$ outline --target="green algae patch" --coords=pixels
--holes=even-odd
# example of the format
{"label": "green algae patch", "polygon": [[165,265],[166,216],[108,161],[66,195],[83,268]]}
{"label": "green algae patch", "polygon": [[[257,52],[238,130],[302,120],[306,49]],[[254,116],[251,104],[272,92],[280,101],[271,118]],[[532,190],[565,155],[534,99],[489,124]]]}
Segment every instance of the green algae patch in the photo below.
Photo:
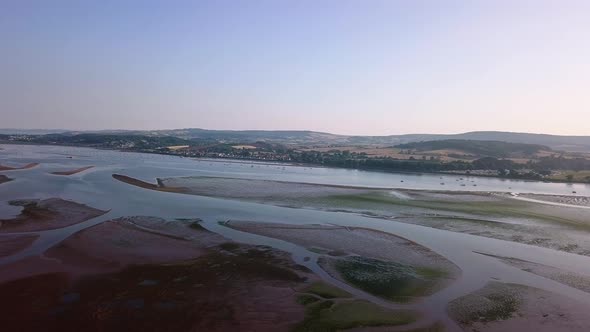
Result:
{"label": "green algae patch", "polygon": [[310,304],[306,308],[306,316],[303,322],[294,327],[293,332],[322,331],[330,332],[360,327],[393,326],[405,325],[416,321],[417,315],[408,311],[394,311],[386,309],[369,302],[359,300],[336,302],[329,300]]}
{"label": "green algae patch", "polygon": [[297,303],[306,306],[310,304],[317,303],[315,302],[321,301],[319,298],[313,295],[307,294],[302,294],[297,297]]}
{"label": "green algae patch", "polygon": [[326,299],[341,298],[347,298],[351,297],[351,294],[339,288],[335,287],[323,282],[316,282],[309,286],[305,291],[319,296]]}
{"label": "green algae patch", "polygon": [[461,324],[467,326],[477,322],[482,322],[484,323],[510,319],[516,314],[523,303],[523,293],[527,288],[523,286],[510,284],[504,284],[496,282],[491,282],[483,288],[473,293],[452,301],[449,305],[448,310],[451,316]]}
{"label": "green algae patch", "polygon": [[408,302],[415,297],[427,295],[437,286],[439,280],[447,276],[447,272],[441,269],[437,269],[428,267],[414,267],[394,262],[383,261],[375,259],[356,256],[343,259],[332,260],[332,265],[342,278],[345,281],[353,286],[376,296],[389,300],[402,303]]}

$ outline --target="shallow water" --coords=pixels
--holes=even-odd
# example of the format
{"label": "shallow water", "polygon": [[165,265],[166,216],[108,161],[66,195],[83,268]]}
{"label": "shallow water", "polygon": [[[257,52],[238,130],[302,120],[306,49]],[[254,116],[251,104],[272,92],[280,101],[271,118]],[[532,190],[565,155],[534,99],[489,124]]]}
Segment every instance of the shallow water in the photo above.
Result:
{"label": "shallow water", "polygon": [[312,183],[371,187],[434,190],[482,191],[590,196],[590,184],[547,183],[536,181],[526,181],[479,177],[471,177],[451,175],[404,173],[390,173],[334,168],[315,167],[225,160],[192,159],[172,156],[70,147],[50,146],[0,145],[0,163],[10,163],[16,165],[32,162],[43,161],[42,166],[29,170],[5,172],[9,175],[21,172],[36,171],[40,169],[63,170],[62,165],[67,165],[67,170],[90,165],[112,167],[121,170],[130,169],[135,177],[145,180],[153,180],[153,177],[160,177],[189,175],[230,177]]}
{"label": "shallow water", "polygon": [[[476,290],[491,280],[514,282],[550,290],[590,304],[590,294],[506,265],[494,258],[480,255],[474,252],[483,252],[501,256],[513,257],[560,268],[590,276],[590,258],[544,248],[385,220],[363,217],[356,214],[288,208],[231,200],[146,190],[114,180],[111,175],[116,172],[151,182],[157,177],[192,176],[204,175],[346,185],[381,187],[399,187],[417,189],[440,189],[440,176],[378,173],[339,169],[235,163],[189,159],[168,156],[65,147],[3,145],[0,151],[0,163],[21,164],[40,161],[40,166],[33,169],[5,172],[13,181],[0,185],[0,202],[16,199],[60,197],[110,211],[106,214],[83,223],[61,229],[41,232],[38,240],[29,248],[15,255],[0,259],[0,266],[31,255],[37,255],[77,231],[110,219],[122,216],[145,215],[166,218],[202,218],[205,227],[229,238],[249,243],[269,245],[292,253],[296,261],[311,268],[324,278],[330,278],[315,265],[315,260],[304,262],[304,256],[317,257],[313,253],[289,243],[237,231],[219,225],[218,221],[233,219],[296,224],[333,224],[347,226],[360,226],[393,233],[428,247],[456,264],[462,271],[461,278],[448,287],[412,306],[428,310],[435,318],[447,321],[446,304],[451,300]],[[579,194],[590,194],[589,186],[500,180],[484,178],[463,178],[477,183],[477,190],[566,194],[574,188]],[[50,175],[52,171],[73,169],[91,165],[97,166],[81,173],[70,176]],[[455,176],[444,176],[445,189],[467,190]],[[15,210],[0,204],[0,215],[14,214]]]}

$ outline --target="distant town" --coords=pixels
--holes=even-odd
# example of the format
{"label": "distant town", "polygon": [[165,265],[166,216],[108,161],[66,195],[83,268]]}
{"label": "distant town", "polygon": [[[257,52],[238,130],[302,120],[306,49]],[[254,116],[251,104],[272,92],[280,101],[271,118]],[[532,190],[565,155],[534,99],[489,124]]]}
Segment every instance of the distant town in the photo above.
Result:
{"label": "distant town", "polygon": [[241,139],[218,137],[185,138],[170,136],[121,133],[59,133],[60,134],[8,134],[0,135],[0,142],[7,143],[79,146],[149,153],[155,153],[194,158],[216,158],[295,163],[324,166],[395,172],[451,173],[465,175],[499,177],[545,181],[590,183],[590,160],[588,153],[560,151],[544,145],[485,140],[448,139],[414,142],[394,145],[380,144],[365,144],[306,142],[299,141],[294,144],[285,144],[286,139],[280,142],[253,140],[247,137]]}

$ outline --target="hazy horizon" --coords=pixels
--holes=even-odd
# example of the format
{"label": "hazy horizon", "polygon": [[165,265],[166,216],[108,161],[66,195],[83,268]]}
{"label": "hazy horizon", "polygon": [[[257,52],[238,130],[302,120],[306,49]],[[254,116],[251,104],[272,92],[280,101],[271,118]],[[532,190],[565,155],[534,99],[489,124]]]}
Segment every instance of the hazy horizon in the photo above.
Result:
{"label": "hazy horizon", "polygon": [[565,135],[589,135],[590,96],[585,89],[590,85],[590,44],[585,41],[590,33],[590,2],[520,1],[328,1],[206,1],[192,2],[134,1],[87,3],[75,2],[11,1],[0,4],[0,72],[0,109],[3,128],[68,128],[72,130],[205,128],[215,130],[307,130],[346,135],[393,135],[417,133],[449,134],[476,131],[503,131]]}
{"label": "hazy horizon", "polygon": [[269,131],[267,132],[280,131],[313,132],[343,136],[391,136],[414,135],[458,135],[473,132],[501,132],[517,134],[539,135],[562,136],[569,136],[590,137],[590,134],[582,135],[569,135],[541,132],[506,131],[496,130],[476,130],[457,132],[417,132],[399,133],[381,134],[377,135],[371,134],[349,134],[336,132],[322,131],[318,131],[306,129],[223,129],[191,127],[181,127],[177,128],[143,129],[114,128],[94,129],[85,130],[81,129],[53,128],[0,128],[0,132],[5,131],[37,131],[41,132],[45,131],[50,132],[106,132],[127,131],[131,132],[136,131],[157,131],[180,130],[186,130],[193,129],[215,131]]}

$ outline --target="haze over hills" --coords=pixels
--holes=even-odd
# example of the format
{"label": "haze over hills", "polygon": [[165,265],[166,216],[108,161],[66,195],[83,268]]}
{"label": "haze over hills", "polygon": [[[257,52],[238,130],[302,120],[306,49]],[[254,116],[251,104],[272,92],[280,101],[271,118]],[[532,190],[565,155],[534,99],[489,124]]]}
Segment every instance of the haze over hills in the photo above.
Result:
{"label": "haze over hills", "polygon": [[81,131],[31,129],[0,129],[0,134],[44,135],[48,134],[73,135],[90,133],[116,135],[120,134],[131,135],[141,135],[158,137],[167,136],[190,140],[196,139],[217,141],[238,142],[250,142],[263,141],[271,143],[288,144],[323,145],[364,145],[391,146],[415,142],[445,140],[453,139],[460,140],[495,141],[544,145],[556,150],[575,152],[590,152],[590,136],[570,136],[509,132],[495,131],[478,131],[456,134],[413,134],[378,136],[361,136],[343,135],[320,132],[300,130],[214,130],[194,128],[186,128],[184,129],[156,130],[115,130]]}

